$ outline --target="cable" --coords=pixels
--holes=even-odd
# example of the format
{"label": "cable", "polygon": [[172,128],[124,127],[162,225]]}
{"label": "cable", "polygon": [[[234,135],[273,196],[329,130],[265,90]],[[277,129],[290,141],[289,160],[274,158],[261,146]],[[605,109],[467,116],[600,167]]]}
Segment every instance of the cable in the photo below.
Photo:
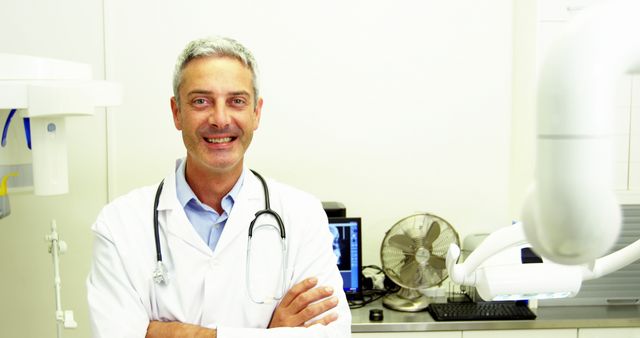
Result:
{"label": "cable", "polygon": [[394,283],[388,278],[384,275],[383,269],[378,266],[374,265],[367,265],[362,267],[362,273],[366,269],[372,269],[377,271],[377,274],[383,274],[384,276],[384,289],[377,289],[373,287],[373,281],[371,284],[371,289],[365,289],[363,286],[362,296],[362,300],[352,300],[348,301],[350,309],[354,309],[361,308],[377,300],[390,293],[396,292],[401,288]]}
{"label": "cable", "polygon": [[352,309],[362,308],[368,304],[373,302],[381,298],[390,292],[386,290],[367,290],[363,292],[362,300],[351,300],[347,303],[349,303],[349,308]]}

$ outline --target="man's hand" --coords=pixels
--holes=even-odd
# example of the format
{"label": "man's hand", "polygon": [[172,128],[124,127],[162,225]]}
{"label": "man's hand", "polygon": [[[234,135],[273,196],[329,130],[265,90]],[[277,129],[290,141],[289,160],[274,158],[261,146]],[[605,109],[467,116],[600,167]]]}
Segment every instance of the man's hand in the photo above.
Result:
{"label": "man's hand", "polygon": [[317,278],[313,277],[305,280],[295,285],[289,290],[273,313],[269,328],[284,327],[294,327],[303,326],[307,327],[316,324],[327,325],[337,319],[337,314],[333,313],[327,315],[315,321],[307,323],[306,322],[319,315],[337,306],[339,300],[335,297],[330,297],[333,293],[332,287],[315,287],[317,283]]}
{"label": "man's hand", "polygon": [[214,338],[218,335],[216,330],[204,328],[199,326],[177,322],[172,322],[150,321],[145,338],[164,338],[181,337],[204,338]]}

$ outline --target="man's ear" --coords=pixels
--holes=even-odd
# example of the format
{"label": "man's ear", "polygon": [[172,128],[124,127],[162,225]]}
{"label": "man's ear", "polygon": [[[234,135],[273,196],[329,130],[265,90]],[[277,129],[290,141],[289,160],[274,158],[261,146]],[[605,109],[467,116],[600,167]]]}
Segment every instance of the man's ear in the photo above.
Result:
{"label": "man's ear", "polygon": [[263,99],[261,98],[260,97],[256,103],[256,105],[254,111],[255,117],[255,121],[254,130],[257,130],[258,128],[261,116],[261,111],[263,104]]}
{"label": "man's ear", "polygon": [[171,97],[170,102],[174,123],[174,124],[177,130],[182,130],[181,122],[180,117],[180,111],[178,103],[175,97]]}

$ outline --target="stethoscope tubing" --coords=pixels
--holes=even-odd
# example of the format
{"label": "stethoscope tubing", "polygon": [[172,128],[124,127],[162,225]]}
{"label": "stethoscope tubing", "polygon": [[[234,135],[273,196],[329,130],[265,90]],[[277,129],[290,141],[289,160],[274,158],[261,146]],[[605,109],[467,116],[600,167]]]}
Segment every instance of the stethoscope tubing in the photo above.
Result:
{"label": "stethoscope tubing", "polygon": [[[270,226],[276,228],[279,232],[281,238],[282,254],[282,291],[281,295],[274,297],[274,300],[280,300],[284,295],[284,283],[286,275],[287,260],[286,253],[286,234],[284,224],[279,214],[270,208],[270,199],[268,187],[265,179],[256,171],[250,170],[259,180],[263,188],[265,203],[264,209],[258,211],[249,226],[248,231],[247,256],[246,273],[246,283],[248,294],[252,301],[259,304],[263,304],[266,302],[257,300],[253,296],[249,283],[250,263],[249,255],[251,250],[251,241],[255,224],[259,217],[269,215],[275,219],[278,226],[269,224],[264,226]],[[159,201],[163,188],[164,180],[162,180],[157,188],[154,200],[154,212],[153,216],[154,236],[156,252],[156,260],[157,266],[153,274],[154,281],[158,284],[168,284],[168,278],[163,262],[159,230],[158,209]]]}
{"label": "stethoscope tubing", "polygon": [[162,262],[162,257],[160,239],[159,232],[158,209],[159,199],[163,188],[164,178],[160,183],[157,189],[154,201],[154,212],[153,216],[154,228],[154,232],[156,252],[156,259],[158,262]]}

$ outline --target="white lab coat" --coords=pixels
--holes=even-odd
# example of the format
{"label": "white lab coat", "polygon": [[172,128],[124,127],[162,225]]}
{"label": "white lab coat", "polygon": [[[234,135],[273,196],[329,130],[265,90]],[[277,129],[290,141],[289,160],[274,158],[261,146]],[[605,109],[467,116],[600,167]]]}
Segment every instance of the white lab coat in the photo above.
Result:
{"label": "white lab coat", "polygon": [[[201,239],[188,220],[176,196],[175,185],[175,173],[166,177],[158,208],[163,260],[168,270],[170,280],[168,285],[156,285],[151,277],[156,265],[156,253],[153,230],[153,203],[157,185],[137,189],[105,206],[92,228],[95,234],[93,263],[87,282],[90,315],[94,337],[144,337],[150,320],[178,321],[216,329],[219,338],[244,337],[350,337],[351,317],[332,249],[332,237],[328,228],[326,216],[318,200],[308,194],[272,180],[267,180],[271,201],[271,208],[279,213],[285,225],[287,250],[286,289],[308,277],[317,276],[319,284],[333,287],[340,303],[334,311],[338,313],[338,320],[326,326],[316,325],[309,328],[290,328],[266,329],[277,304],[255,304],[248,296],[246,284],[246,267],[248,227],[256,212],[264,208],[263,190],[259,180],[245,168],[245,180],[214,252]],[[281,252],[278,233],[268,226],[255,231],[252,242],[251,285],[254,295],[281,293]],[[268,216],[257,223],[272,223]]]}

